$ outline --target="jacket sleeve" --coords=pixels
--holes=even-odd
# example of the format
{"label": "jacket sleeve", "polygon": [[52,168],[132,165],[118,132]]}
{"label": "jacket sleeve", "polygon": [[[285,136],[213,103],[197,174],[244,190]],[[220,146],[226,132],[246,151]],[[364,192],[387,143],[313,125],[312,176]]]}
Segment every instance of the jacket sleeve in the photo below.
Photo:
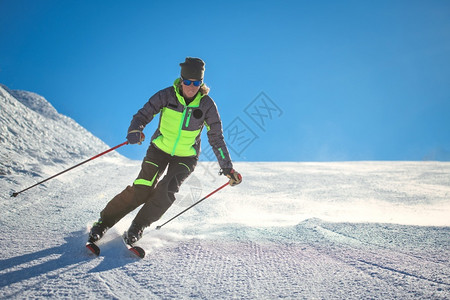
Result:
{"label": "jacket sleeve", "polygon": [[159,91],[149,99],[147,103],[134,115],[127,132],[134,130],[143,130],[147,124],[151,121],[156,114],[158,114],[164,105],[164,99],[162,91]]}
{"label": "jacket sleeve", "polygon": [[224,139],[222,128],[222,123],[216,106],[214,102],[213,103],[206,113],[205,121],[207,128],[207,134],[209,143],[212,148],[221,168],[224,169],[233,167],[230,155],[226,145]]}

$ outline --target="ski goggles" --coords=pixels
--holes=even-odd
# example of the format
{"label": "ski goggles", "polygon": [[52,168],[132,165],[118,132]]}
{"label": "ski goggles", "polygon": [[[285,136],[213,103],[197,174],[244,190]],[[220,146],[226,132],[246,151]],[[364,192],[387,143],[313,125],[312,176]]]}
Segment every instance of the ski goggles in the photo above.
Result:
{"label": "ski goggles", "polygon": [[188,80],[181,77],[181,79],[184,85],[188,86],[192,84],[193,83],[196,87],[200,86],[203,82],[202,80],[198,80],[194,81]]}

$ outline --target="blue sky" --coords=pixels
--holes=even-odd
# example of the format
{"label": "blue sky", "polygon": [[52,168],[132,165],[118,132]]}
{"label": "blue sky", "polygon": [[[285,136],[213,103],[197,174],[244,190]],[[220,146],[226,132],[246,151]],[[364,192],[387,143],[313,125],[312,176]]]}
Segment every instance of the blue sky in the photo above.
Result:
{"label": "blue sky", "polygon": [[[203,1],[50,1],[0,0],[0,82],[11,88],[36,92],[51,102],[58,111],[71,117],[111,146],[123,143],[131,117],[155,92],[170,85],[179,74],[179,64],[187,56],[200,57],[206,61],[205,81],[211,88],[211,95],[218,105],[233,159],[237,161],[306,161],[450,159],[450,1],[445,1]],[[143,146],[124,146],[119,152],[131,158],[140,160],[144,156],[148,142]],[[157,119],[145,129],[147,137],[151,136],[157,125]],[[208,144],[204,134],[203,145],[206,154]]]}

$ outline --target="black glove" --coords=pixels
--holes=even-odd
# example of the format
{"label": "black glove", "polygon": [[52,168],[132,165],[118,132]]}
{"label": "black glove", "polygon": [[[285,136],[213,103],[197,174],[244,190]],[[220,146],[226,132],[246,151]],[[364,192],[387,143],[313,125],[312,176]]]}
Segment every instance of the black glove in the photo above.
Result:
{"label": "black glove", "polygon": [[139,145],[145,140],[145,136],[143,132],[139,130],[133,130],[129,132],[128,131],[127,139],[130,145],[131,144],[139,144]]}
{"label": "black glove", "polygon": [[238,172],[231,168],[224,168],[226,169],[222,169],[221,174],[222,174],[228,177],[230,180],[229,182],[230,186],[234,186],[240,184],[242,181],[242,176]]}

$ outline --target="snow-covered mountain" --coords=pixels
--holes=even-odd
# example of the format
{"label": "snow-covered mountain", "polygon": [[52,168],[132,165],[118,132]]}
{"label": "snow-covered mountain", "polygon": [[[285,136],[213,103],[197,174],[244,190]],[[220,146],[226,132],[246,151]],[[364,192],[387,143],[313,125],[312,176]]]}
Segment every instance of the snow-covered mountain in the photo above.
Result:
{"label": "snow-covered mountain", "polygon": [[41,96],[31,92],[15,90],[11,90],[0,84],[0,126],[1,130],[0,141],[0,175],[23,173],[40,176],[47,175],[68,165],[72,165],[80,161],[107,149],[108,146],[69,117],[58,113],[54,107],[45,99]]}
{"label": "snow-covered mountain", "polygon": [[101,255],[96,258],[84,248],[89,227],[109,200],[135,179],[141,162],[128,160],[116,154],[109,154],[11,199],[10,194],[38,180],[36,176],[51,172],[60,165],[72,165],[108,147],[67,117],[59,115],[43,98],[31,93],[10,91],[1,86],[1,125],[0,224],[0,299],[130,299],[450,299],[450,162],[363,162],[307,163],[289,162],[235,163],[244,179],[241,185],[225,188],[159,230],[155,228],[225,182],[225,178],[216,174],[217,164],[201,161],[182,187],[176,201],[163,218],[146,230],[139,244],[148,252],[143,261],[130,255],[121,241],[121,235],[128,227],[136,212],[127,216],[106,233],[100,243]]}

